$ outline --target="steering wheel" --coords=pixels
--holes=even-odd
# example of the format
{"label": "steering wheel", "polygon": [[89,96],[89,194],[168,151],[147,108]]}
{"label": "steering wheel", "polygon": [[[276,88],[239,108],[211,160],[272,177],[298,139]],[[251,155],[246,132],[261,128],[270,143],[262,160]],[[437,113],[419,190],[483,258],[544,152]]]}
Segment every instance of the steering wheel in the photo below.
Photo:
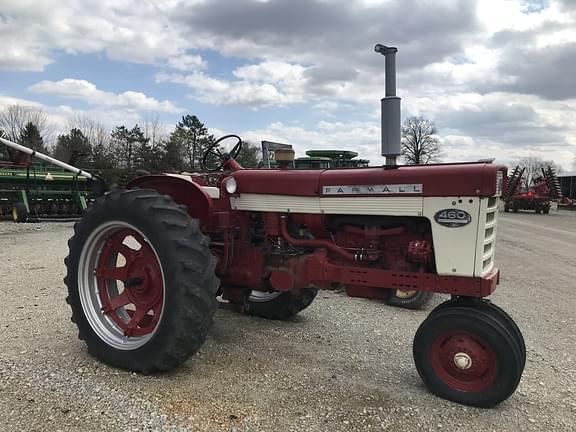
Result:
{"label": "steering wheel", "polygon": [[[214,172],[222,170],[226,162],[231,159],[235,159],[239,154],[242,148],[242,140],[239,136],[232,134],[221,137],[215,141],[206,151],[203,156],[202,165],[207,172]],[[231,138],[236,139],[237,141],[232,149],[228,152],[220,150],[220,143]],[[213,160],[215,157],[216,161]]]}

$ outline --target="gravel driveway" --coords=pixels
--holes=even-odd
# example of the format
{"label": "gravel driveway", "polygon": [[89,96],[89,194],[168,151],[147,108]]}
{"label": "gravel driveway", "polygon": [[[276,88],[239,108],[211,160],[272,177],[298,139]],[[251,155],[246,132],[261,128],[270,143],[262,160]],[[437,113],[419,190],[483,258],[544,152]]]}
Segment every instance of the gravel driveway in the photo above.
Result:
{"label": "gravel driveway", "polygon": [[524,375],[516,394],[495,409],[483,410],[461,406],[432,396],[424,388],[413,365],[410,342],[418,326],[441,296],[423,312],[395,309],[375,301],[348,298],[336,292],[320,293],[313,305],[291,322],[273,322],[219,309],[214,327],[202,351],[173,373],[155,376],[140,376],[103,365],[88,356],[84,344],[78,340],[65,300],[63,259],[67,253],[66,242],[72,231],[71,223],[17,225],[0,222],[0,431],[138,431],[142,430],[245,431],[425,431],[429,430],[470,431],[574,431],[576,422],[576,212],[554,212],[550,215],[520,214],[500,214],[497,262],[504,275],[493,300],[513,315],[526,337],[528,359]]}

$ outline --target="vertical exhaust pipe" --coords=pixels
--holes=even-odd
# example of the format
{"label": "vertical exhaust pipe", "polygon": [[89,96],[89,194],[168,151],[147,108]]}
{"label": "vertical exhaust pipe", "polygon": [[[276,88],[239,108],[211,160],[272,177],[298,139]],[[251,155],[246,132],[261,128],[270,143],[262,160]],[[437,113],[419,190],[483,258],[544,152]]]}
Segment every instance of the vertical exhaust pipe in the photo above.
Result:
{"label": "vertical exhaust pipe", "polygon": [[397,163],[397,158],[401,153],[401,98],[396,95],[396,54],[399,50],[395,47],[388,47],[377,43],[374,48],[375,52],[379,53],[385,56],[385,96],[381,101],[381,153],[386,159],[386,166],[395,166]]}

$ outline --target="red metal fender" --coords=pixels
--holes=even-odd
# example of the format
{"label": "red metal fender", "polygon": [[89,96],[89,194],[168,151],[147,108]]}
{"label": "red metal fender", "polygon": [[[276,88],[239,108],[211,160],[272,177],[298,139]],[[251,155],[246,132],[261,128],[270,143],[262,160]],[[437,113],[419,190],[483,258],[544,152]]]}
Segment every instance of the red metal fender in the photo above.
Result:
{"label": "red metal fender", "polygon": [[138,177],[127,184],[128,189],[140,188],[141,189],[152,189],[158,191],[159,193],[169,195],[175,202],[186,206],[190,216],[197,219],[201,222],[201,226],[207,226],[209,223],[209,216],[213,207],[213,200],[203,188],[191,180],[168,175],[150,175]]}

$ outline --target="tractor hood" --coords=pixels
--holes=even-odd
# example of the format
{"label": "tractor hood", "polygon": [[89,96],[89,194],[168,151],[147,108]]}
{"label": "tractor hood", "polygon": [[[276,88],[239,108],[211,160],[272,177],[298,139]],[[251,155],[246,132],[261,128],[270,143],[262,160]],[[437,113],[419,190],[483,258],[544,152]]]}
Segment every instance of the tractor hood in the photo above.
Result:
{"label": "tractor hood", "polygon": [[461,163],[455,164],[420,165],[411,166],[342,169],[320,170],[240,170],[232,174],[238,185],[238,193],[268,194],[302,196],[372,196],[376,195],[413,196],[493,196],[501,193],[502,181],[506,174],[506,166],[485,163]]}

